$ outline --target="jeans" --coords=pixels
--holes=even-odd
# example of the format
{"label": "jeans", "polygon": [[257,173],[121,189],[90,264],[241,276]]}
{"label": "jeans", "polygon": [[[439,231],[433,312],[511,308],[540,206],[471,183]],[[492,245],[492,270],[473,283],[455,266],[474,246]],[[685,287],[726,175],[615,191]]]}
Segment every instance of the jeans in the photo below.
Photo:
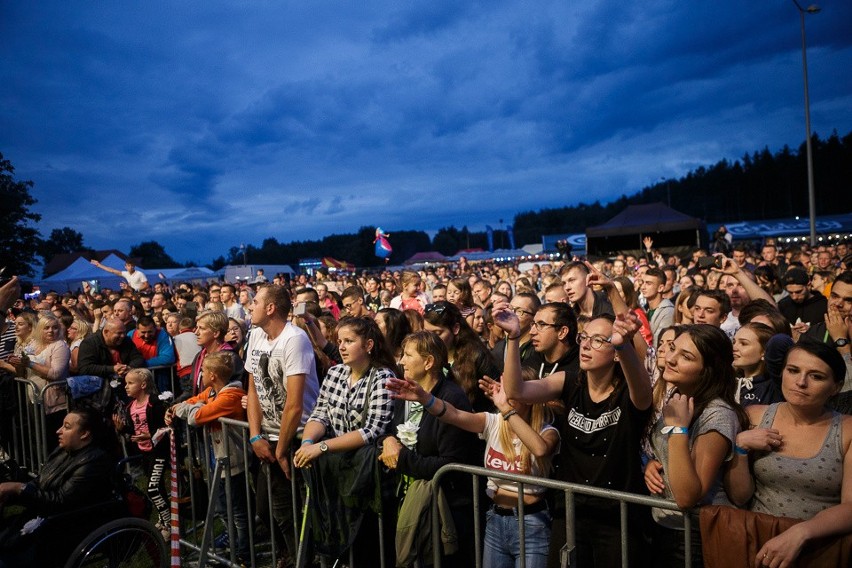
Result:
{"label": "jeans", "polygon": [[[517,515],[502,516],[489,509],[486,514],[486,524],[483,557],[483,568],[513,568],[520,565],[520,540],[518,519]],[[525,559],[527,568],[545,568],[547,563],[551,526],[551,518],[548,511],[541,511],[536,513],[525,515],[524,519],[525,535]]]}
{"label": "jeans", "polygon": [[[246,480],[245,473],[230,475],[231,491],[231,507],[230,511],[236,537],[236,555],[244,560],[248,560],[250,556],[249,538],[248,505],[246,491]],[[218,497],[218,511],[226,520],[227,527],[227,513],[226,480],[222,479],[219,484]]]}

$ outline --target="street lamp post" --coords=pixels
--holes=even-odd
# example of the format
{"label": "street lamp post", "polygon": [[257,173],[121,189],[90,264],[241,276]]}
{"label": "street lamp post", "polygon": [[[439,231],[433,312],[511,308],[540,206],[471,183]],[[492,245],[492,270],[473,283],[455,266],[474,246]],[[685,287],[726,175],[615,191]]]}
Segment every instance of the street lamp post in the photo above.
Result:
{"label": "street lamp post", "polygon": [[816,229],[815,194],[811,136],[809,101],[808,76],[806,49],[805,18],[806,13],[811,14],[816,14],[821,10],[818,5],[813,4],[804,9],[796,0],[792,1],[800,13],[801,27],[803,72],[804,90],[805,122],[806,124],[806,147],[807,163],[808,185],[808,195],[810,238],[810,242],[811,246],[816,246]]}

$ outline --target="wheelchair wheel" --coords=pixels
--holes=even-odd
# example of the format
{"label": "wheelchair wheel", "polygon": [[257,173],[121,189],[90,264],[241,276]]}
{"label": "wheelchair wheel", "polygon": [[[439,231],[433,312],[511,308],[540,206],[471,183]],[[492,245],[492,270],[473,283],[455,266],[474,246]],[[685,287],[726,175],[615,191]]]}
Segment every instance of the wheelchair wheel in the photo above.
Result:
{"label": "wheelchair wheel", "polygon": [[135,518],[122,518],[108,523],[91,532],[73,552],[66,563],[64,568],[164,568],[169,565],[168,550],[162,536],[153,524],[144,520]]}

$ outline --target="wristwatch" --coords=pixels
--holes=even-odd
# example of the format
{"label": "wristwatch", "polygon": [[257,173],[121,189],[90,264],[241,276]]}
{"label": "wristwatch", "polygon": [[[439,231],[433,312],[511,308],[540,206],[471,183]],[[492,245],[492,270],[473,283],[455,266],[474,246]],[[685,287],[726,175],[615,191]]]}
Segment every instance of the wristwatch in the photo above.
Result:
{"label": "wristwatch", "polygon": [[834,341],[834,343],[835,347],[840,348],[844,347],[848,345],[849,345],[850,341],[848,338],[839,338]]}
{"label": "wristwatch", "polygon": [[320,451],[323,452],[327,452],[329,449],[328,445],[324,441],[319,444]]}

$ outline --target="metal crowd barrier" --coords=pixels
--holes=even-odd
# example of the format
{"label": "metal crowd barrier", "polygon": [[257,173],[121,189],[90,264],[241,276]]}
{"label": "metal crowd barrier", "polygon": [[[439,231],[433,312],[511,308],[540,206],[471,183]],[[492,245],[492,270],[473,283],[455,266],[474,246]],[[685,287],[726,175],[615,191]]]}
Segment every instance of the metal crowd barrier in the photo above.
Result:
{"label": "metal crowd barrier", "polygon": [[[194,483],[190,483],[190,519],[181,518],[181,547],[195,555],[193,562],[197,561],[198,566],[205,566],[211,560],[232,568],[239,568],[235,550],[235,528],[231,504],[234,491],[245,491],[248,513],[251,558],[246,559],[252,568],[269,565],[264,559],[258,557],[255,539],[256,524],[251,467],[254,455],[248,442],[248,422],[219,417],[226,446],[225,451],[226,457],[213,459],[209,451],[210,445],[209,435],[205,428],[186,428],[185,438],[187,450],[186,454],[178,457],[189,462],[189,469],[196,461],[203,471],[208,493],[205,515],[203,519],[197,517],[195,512],[201,496],[196,494]],[[293,517],[296,521],[292,528],[297,549],[297,557],[293,559],[297,566],[310,565],[313,558],[302,558],[307,548],[304,536],[305,515],[301,503],[302,495],[296,475],[291,475],[290,481],[293,498]],[[230,461],[230,438],[227,431],[231,428],[240,428],[244,440],[242,458],[247,480],[243,487],[233,487],[229,474],[223,477],[220,473],[229,471]],[[224,522],[228,534],[230,554],[228,558],[219,555],[213,546],[218,490],[224,482],[227,509]],[[273,534],[277,527],[272,514],[272,490],[266,492],[269,517],[266,521],[270,529],[271,565],[276,566],[277,555]],[[279,465],[263,463],[259,475],[269,475],[264,469]],[[392,566],[387,560],[382,548],[381,567]],[[351,549],[348,564],[351,568],[366,568],[355,565]],[[379,536],[383,538],[381,518],[379,518]],[[267,434],[277,435],[278,431],[266,431]],[[326,566],[325,560],[321,560],[321,565]]]}
{"label": "metal crowd barrier", "polygon": [[[564,492],[566,523],[566,543],[568,551],[567,566],[572,567],[577,566],[577,556],[575,532],[576,517],[574,497],[578,494],[618,501],[620,508],[621,564],[623,568],[628,568],[628,504],[632,504],[669,510],[681,513],[684,519],[685,568],[691,568],[691,533],[693,529],[690,511],[683,511],[673,502],[661,498],[618,491],[608,490],[586,485],[558,481],[550,479],[498,471],[481,467],[459,464],[447,464],[435,473],[433,487],[439,487],[441,478],[452,472],[461,472],[473,475],[474,534],[481,535],[480,524],[480,477],[490,477],[518,483],[518,518],[520,549],[519,560],[521,568],[526,567],[525,546],[524,503],[522,498],[525,484],[540,486],[559,491]],[[432,534],[433,560],[435,568],[441,568],[441,534],[437,499],[432,499]],[[476,567],[482,567],[482,544],[480,538],[475,538]]]}
{"label": "metal crowd barrier", "polygon": [[[236,531],[233,515],[232,501],[234,491],[244,491],[247,505],[249,545],[251,557],[247,559],[252,567],[260,566],[255,539],[256,529],[252,473],[253,452],[248,441],[248,422],[219,417],[225,446],[225,457],[214,459],[210,451],[210,440],[207,428],[185,428],[186,454],[182,456],[191,477],[196,463],[202,470],[208,493],[205,518],[201,519],[196,516],[197,505],[202,496],[196,494],[195,484],[189,483],[190,501],[190,519],[181,518],[182,536],[180,542],[182,547],[198,555],[198,566],[204,566],[211,560],[235,568],[240,566],[236,557]],[[230,475],[222,476],[222,472],[230,472],[230,460],[231,440],[227,431],[232,428],[240,429],[243,442],[242,461],[245,474],[245,483],[243,487],[233,488]],[[226,509],[224,522],[228,537],[230,553],[228,559],[217,554],[213,545],[215,537],[214,533],[219,489],[224,482]],[[272,490],[267,490],[267,505],[269,513],[268,524],[270,535],[272,565],[276,566],[277,554],[273,536],[277,526],[273,517]],[[295,474],[290,479],[293,501],[293,519],[300,519],[300,493]],[[267,475],[267,486],[270,479],[267,469],[278,465],[262,463],[258,475]],[[293,530],[295,543],[300,543],[300,525],[294,522]],[[279,432],[266,432],[275,435]]]}
{"label": "metal crowd barrier", "polygon": [[176,371],[177,367],[176,363],[173,364],[147,367],[155,376],[155,382],[156,380],[157,371],[169,369],[169,383],[171,388],[171,392],[177,396],[176,394],[180,388],[180,386]]}
{"label": "metal crowd barrier", "polygon": [[15,397],[16,407],[16,414],[12,422],[10,447],[4,449],[20,467],[32,473],[37,473],[48,457],[48,436],[56,436],[55,432],[48,431],[44,409],[45,394],[48,390],[57,389],[67,390],[67,381],[63,380],[51,382],[41,388],[30,379],[15,377],[16,391]]}

